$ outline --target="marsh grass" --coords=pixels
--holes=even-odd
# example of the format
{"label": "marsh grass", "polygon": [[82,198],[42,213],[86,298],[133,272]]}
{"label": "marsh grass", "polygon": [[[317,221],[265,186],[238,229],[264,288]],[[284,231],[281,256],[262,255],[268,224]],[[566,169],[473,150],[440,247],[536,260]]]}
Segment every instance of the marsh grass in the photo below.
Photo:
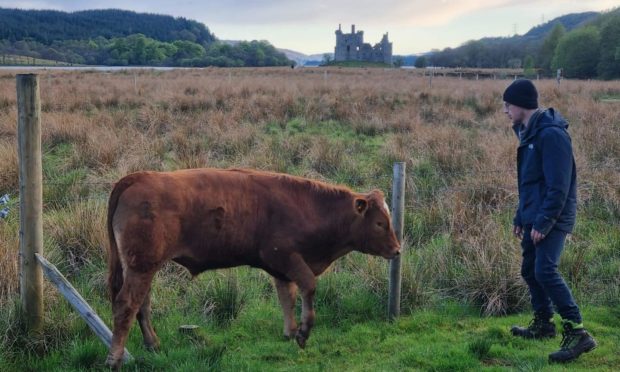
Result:
{"label": "marsh grass", "polygon": [[[105,285],[105,201],[113,183],[125,174],[141,170],[172,170],[191,167],[246,167],[285,172],[349,186],[357,191],[383,190],[390,203],[392,162],[406,161],[407,171],[402,309],[405,318],[395,324],[384,323],[387,294],[387,262],[355,253],[340,260],[320,279],[317,294],[317,329],[310,348],[300,352],[293,343],[279,342],[281,315],[268,274],[243,268],[206,273],[193,279],[177,265],[166,265],[155,279],[152,296],[155,325],[166,349],[162,354],[141,353],[141,338],[135,326],[128,343],[139,357],[132,370],[191,370],[196,363],[215,369],[290,369],[304,365],[310,369],[503,369],[534,370],[549,369],[538,347],[507,340],[500,330],[528,317],[510,315],[528,309],[527,291],[519,275],[520,247],[510,235],[511,218],[517,199],[514,165],[516,139],[501,109],[501,93],[509,81],[470,81],[436,77],[430,89],[427,81],[406,70],[326,69],[208,69],[161,72],[41,72],[43,140],[45,255],[66,274],[107,322],[110,316]],[[592,364],[604,369],[618,362],[604,343],[617,343],[618,321],[607,317],[597,306],[617,307],[620,303],[620,239],[618,225],[620,218],[620,111],[600,98],[619,92],[617,82],[563,81],[562,90],[545,80],[537,82],[543,104],[557,108],[569,121],[579,176],[580,211],[576,231],[568,242],[560,267],[581,305],[592,306],[593,330],[604,339],[601,353],[576,364],[579,369]],[[12,199],[10,218],[0,221],[0,369],[100,369],[105,351],[52,288],[46,289],[47,329],[40,343],[28,344],[17,319],[18,201],[15,91],[14,76],[7,74],[0,77],[0,194],[9,193]],[[179,324],[199,324],[207,336],[192,340],[178,336]],[[506,319],[480,316],[509,315]]]}

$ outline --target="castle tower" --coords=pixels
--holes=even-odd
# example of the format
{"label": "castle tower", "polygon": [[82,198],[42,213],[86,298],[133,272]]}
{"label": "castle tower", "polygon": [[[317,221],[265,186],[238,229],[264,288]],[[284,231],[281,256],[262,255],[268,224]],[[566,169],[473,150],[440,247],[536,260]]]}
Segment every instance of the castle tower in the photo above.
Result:
{"label": "castle tower", "polygon": [[341,24],[339,24],[338,30],[335,31],[336,37],[336,46],[334,50],[334,61],[369,61],[380,62],[392,65],[392,44],[388,39],[388,33],[384,34],[382,40],[373,47],[368,43],[364,43],[363,36],[363,31],[356,31],[355,24],[351,24],[351,33],[347,34],[342,32]]}
{"label": "castle tower", "polygon": [[387,64],[392,65],[392,44],[388,39],[388,33],[385,33],[381,41],[381,48],[383,52],[383,62]]}
{"label": "castle tower", "polygon": [[337,61],[358,60],[362,60],[362,49],[364,44],[363,39],[363,31],[355,31],[355,25],[351,25],[351,33],[347,34],[343,33],[339,24],[339,28],[336,32],[336,45],[334,53],[334,60]]}

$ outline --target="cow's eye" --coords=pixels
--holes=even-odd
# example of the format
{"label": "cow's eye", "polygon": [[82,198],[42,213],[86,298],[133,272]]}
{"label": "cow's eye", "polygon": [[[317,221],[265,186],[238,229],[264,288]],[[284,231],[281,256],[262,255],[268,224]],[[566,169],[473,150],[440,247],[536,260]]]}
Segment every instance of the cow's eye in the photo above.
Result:
{"label": "cow's eye", "polygon": [[385,227],[383,226],[385,225],[381,222],[377,222],[376,225],[381,228]]}

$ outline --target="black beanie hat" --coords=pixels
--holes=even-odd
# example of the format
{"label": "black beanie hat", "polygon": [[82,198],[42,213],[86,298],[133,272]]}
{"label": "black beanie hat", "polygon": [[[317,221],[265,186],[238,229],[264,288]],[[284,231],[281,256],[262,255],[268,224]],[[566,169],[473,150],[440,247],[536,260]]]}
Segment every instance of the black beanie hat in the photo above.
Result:
{"label": "black beanie hat", "polygon": [[517,106],[528,109],[534,109],[538,108],[538,93],[533,83],[527,79],[517,79],[510,84],[506,89],[503,95],[503,100],[508,103]]}

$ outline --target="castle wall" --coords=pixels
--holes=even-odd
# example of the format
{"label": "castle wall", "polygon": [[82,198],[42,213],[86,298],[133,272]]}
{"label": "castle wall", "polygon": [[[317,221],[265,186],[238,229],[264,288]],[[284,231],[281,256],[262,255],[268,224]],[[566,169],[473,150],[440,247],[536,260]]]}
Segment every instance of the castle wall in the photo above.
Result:
{"label": "castle wall", "polygon": [[382,41],[373,47],[368,43],[364,43],[363,38],[363,31],[355,31],[355,25],[352,25],[351,32],[347,34],[343,33],[340,27],[336,32],[336,46],[334,52],[334,61],[359,61],[376,62],[392,64],[392,43],[388,42],[387,34],[384,35]]}

